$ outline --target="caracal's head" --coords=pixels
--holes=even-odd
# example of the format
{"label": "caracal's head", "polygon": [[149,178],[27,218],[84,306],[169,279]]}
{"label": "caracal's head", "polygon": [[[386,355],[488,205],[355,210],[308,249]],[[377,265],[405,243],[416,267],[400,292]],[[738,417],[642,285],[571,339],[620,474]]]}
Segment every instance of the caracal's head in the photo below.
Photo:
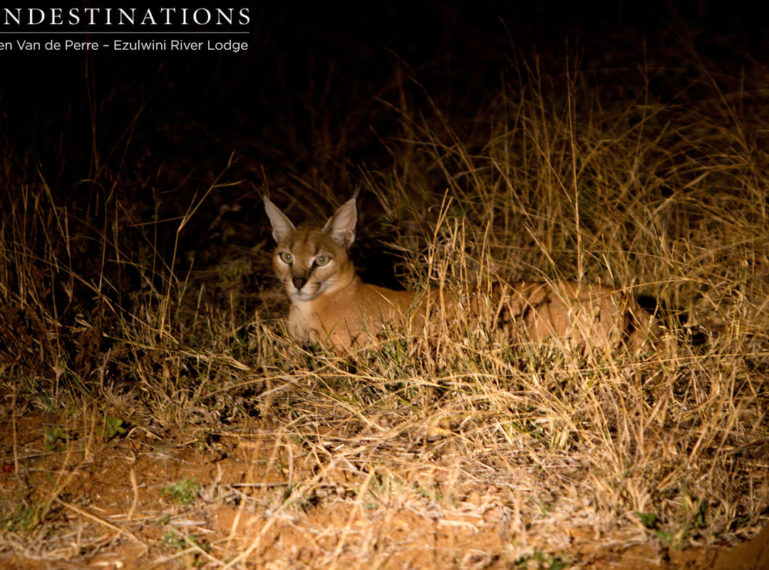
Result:
{"label": "caracal's head", "polygon": [[278,245],[274,253],[273,262],[276,274],[284,284],[292,302],[310,301],[326,293],[334,291],[348,284],[355,277],[354,268],[347,252],[354,240],[357,217],[355,197],[343,204],[323,227],[310,225],[301,225],[297,228],[289,219],[266,195],[264,201],[265,209],[272,226],[272,234]]}

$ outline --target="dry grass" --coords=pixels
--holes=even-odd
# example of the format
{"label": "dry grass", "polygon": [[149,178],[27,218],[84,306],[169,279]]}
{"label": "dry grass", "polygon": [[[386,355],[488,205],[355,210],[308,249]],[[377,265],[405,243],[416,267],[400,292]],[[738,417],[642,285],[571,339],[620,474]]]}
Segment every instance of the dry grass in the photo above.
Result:
{"label": "dry grass", "polygon": [[[764,85],[732,87],[731,78],[714,78],[701,67],[689,85],[692,96],[659,102],[642,79],[638,97],[617,99],[577,71],[553,78],[525,68],[526,81],[512,81],[463,126],[455,128],[436,105],[414,109],[404,93],[384,102],[399,112],[401,136],[386,140],[392,166],[382,170],[361,168],[367,195],[359,241],[376,244],[386,233],[400,253],[399,276],[409,286],[483,287],[494,279],[578,279],[623,287],[662,301],[661,317],[674,340],[655,354],[588,357],[559,348],[522,346],[468,321],[450,323],[436,343],[393,336],[380,350],[345,359],[288,341],[279,321],[287,303],[270,277],[268,232],[263,217],[251,251],[232,251],[199,273],[182,241],[199,218],[219,229],[206,215],[207,201],[234,182],[230,167],[178,210],[166,212],[141,182],[120,171],[89,209],[50,190],[45,177],[7,159],[0,237],[0,377],[3,388],[3,486],[0,492],[0,548],[37,560],[91,561],[115,551],[140,561],[227,567],[575,566],[595,564],[611,550],[647,543],[656,562],[681,548],[742,540],[767,523],[769,435],[769,165]],[[328,215],[353,189],[296,187],[270,190],[299,219],[318,205],[318,215]],[[108,482],[120,495],[108,509],[78,474],[90,473],[96,482],[114,468],[123,471]],[[704,345],[694,342],[692,331],[707,333]]]}

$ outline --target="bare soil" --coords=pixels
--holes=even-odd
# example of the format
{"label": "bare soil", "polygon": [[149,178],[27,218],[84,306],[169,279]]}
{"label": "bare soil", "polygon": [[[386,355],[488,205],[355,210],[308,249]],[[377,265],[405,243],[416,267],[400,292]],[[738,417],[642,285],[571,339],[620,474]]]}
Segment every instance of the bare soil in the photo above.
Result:
{"label": "bare soil", "polygon": [[[64,442],[60,450],[44,438],[45,426],[62,424],[46,414],[29,414],[12,424],[9,413],[2,421],[0,503],[4,516],[26,505],[38,525],[18,514],[19,524],[26,520],[27,532],[4,533],[0,563],[4,568],[171,568],[191,566],[280,567],[501,568],[522,567],[769,569],[769,529],[735,548],[725,544],[681,550],[668,549],[650,539],[629,548],[613,545],[627,542],[577,526],[569,530],[569,543],[545,552],[530,544],[531,556],[515,556],[510,544],[509,524],[493,497],[502,491],[494,488],[477,489],[466,497],[467,508],[426,517],[423,511],[396,500],[374,504],[358,497],[351,486],[346,486],[344,469],[331,478],[339,482],[296,501],[289,501],[300,482],[314,479],[300,445],[280,437],[280,431],[254,425],[210,436],[206,445],[190,445],[182,432],[158,436],[147,429],[135,427],[124,437],[105,441],[96,433]],[[181,481],[190,481],[191,497],[175,496],[168,488]]]}

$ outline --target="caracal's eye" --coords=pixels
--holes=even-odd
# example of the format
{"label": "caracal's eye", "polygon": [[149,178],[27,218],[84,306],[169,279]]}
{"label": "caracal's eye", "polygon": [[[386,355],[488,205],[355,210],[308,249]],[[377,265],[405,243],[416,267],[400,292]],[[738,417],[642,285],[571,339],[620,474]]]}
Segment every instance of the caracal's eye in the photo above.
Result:
{"label": "caracal's eye", "polygon": [[315,258],[315,264],[318,266],[323,266],[328,264],[331,260],[331,256],[325,255],[320,255]]}
{"label": "caracal's eye", "polygon": [[293,257],[291,253],[286,251],[284,251],[279,254],[279,258],[285,263],[290,265],[293,261]]}

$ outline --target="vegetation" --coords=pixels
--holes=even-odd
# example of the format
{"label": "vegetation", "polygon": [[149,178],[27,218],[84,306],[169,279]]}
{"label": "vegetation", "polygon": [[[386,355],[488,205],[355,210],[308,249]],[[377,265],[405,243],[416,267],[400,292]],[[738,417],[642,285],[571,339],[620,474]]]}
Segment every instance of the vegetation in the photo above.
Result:
{"label": "vegetation", "polygon": [[[376,132],[377,158],[352,162],[372,135],[346,139],[319,122],[303,166],[272,154],[269,173],[245,144],[212,139],[221,150],[216,171],[150,153],[130,129],[107,148],[96,146],[78,184],[70,187],[14,152],[12,141],[4,140],[0,233],[0,369],[3,470],[0,497],[0,550],[43,561],[124,560],[211,567],[389,566],[562,568],[589,565],[639,543],[649,545],[644,556],[658,562],[684,549],[749,539],[769,519],[769,420],[769,171],[766,73],[730,74],[691,51],[684,63],[617,70],[569,61],[554,71],[542,70],[535,59],[510,63],[495,90],[469,114],[454,113],[412,73],[399,69],[391,89],[350,115],[386,117],[389,131]],[[288,305],[270,272],[272,241],[259,201],[264,190],[294,219],[327,216],[352,193],[359,180],[364,208],[355,250],[363,272],[382,283],[482,290],[495,279],[580,279],[629,289],[655,299],[669,336],[655,353],[586,355],[560,347],[531,347],[469,320],[449,323],[432,339],[393,337],[381,350],[344,358],[290,342],[280,324]],[[393,260],[394,275],[377,273],[383,259]],[[181,190],[171,193],[165,184],[177,176]],[[106,118],[94,111],[94,132]]]}

